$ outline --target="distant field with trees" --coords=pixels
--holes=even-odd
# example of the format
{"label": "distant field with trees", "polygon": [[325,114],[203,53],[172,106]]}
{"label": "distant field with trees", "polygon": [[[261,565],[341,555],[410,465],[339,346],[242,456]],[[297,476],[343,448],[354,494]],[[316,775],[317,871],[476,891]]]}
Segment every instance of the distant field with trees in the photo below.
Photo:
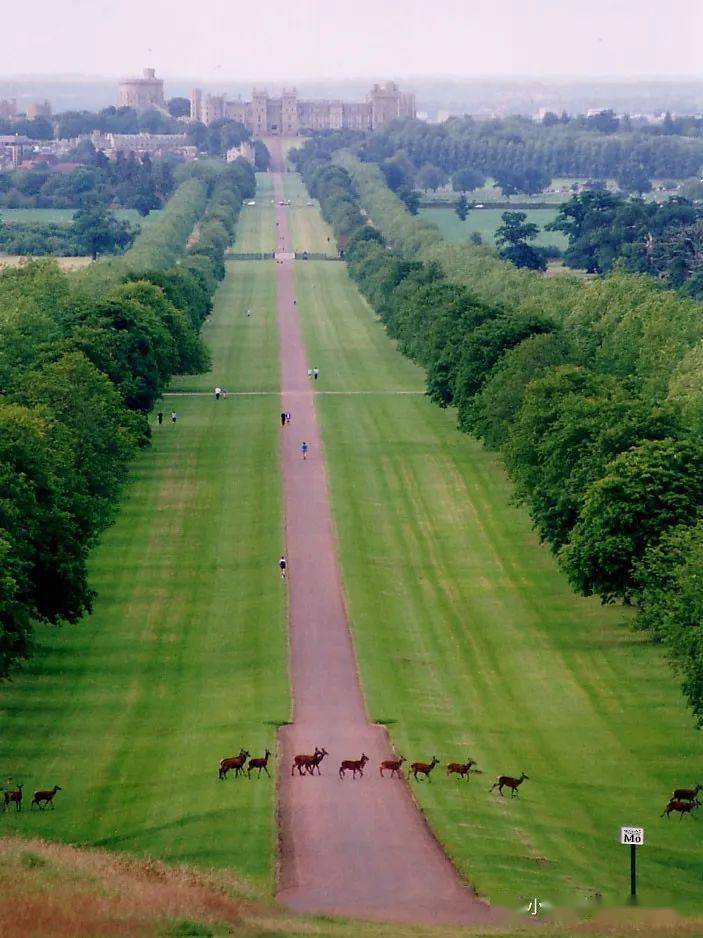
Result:
{"label": "distant field with trees", "polygon": [[[505,209],[471,209],[465,222],[461,222],[453,210],[441,208],[420,208],[419,217],[436,225],[447,240],[459,242],[468,241],[474,233],[480,235],[484,243],[490,245],[494,245],[496,229],[502,224],[502,215]],[[533,243],[542,246],[555,246],[561,249],[567,248],[568,241],[562,232],[549,232],[544,230],[544,226],[555,219],[557,215],[557,209],[524,209],[528,221],[538,225],[540,233]]]}

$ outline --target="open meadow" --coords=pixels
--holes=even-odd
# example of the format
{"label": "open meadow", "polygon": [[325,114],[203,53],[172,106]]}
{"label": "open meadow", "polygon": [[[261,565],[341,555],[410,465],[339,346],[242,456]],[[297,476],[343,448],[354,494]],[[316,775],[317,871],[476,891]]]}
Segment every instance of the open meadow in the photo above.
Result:
{"label": "open meadow", "polygon": [[[370,718],[387,724],[398,751],[410,760],[440,758],[433,783],[410,783],[438,836],[469,881],[492,902],[514,906],[528,898],[584,906],[599,893],[607,903],[624,903],[629,888],[627,852],[618,843],[620,824],[643,824],[648,838],[640,860],[640,902],[701,911],[703,867],[696,824],[658,818],[672,788],[703,778],[703,745],[660,652],[628,629],[622,610],[575,596],[547,550],[538,543],[525,512],[513,504],[511,488],[498,458],[455,429],[454,417],[415,392],[422,386],[422,373],[396,351],[339,264],[296,264],[297,299],[303,317],[309,360],[320,368],[318,410],[322,424],[350,621]],[[474,757],[484,773],[466,781],[445,778],[443,763]],[[516,799],[487,792],[497,775],[529,775]]]}
{"label": "open meadow", "polygon": [[[474,232],[480,234],[484,243],[491,245],[495,244],[495,231],[502,223],[502,214],[510,208],[493,209],[472,209],[463,223],[453,210],[448,208],[422,208],[419,212],[420,217],[436,225],[446,240],[457,242],[466,242]],[[530,243],[537,246],[554,246],[564,249],[568,246],[568,240],[561,231],[545,231],[544,226],[556,218],[557,209],[515,209],[527,215],[526,221],[537,225],[540,230],[538,236]]]}
{"label": "open meadow", "polygon": [[[4,224],[23,223],[46,224],[52,223],[67,224],[71,223],[77,209],[73,208],[60,209],[46,208],[5,208],[0,206],[0,218]],[[144,217],[135,209],[124,209],[119,208],[111,210],[119,221],[126,221],[136,226],[148,225],[159,217],[161,210],[157,209],[152,211]]]}

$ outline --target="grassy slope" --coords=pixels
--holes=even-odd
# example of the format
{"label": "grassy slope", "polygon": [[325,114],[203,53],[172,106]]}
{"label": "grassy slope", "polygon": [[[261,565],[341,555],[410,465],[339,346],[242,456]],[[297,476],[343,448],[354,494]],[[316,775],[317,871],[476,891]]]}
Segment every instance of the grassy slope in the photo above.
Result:
{"label": "grassy slope", "polygon": [[288,227],[292,249],[298,252],[306,252],[336,255],[336,243],[332,231],[322,218],[315,202],[314,206],[309,205],[310,197],[298,174],[289,173],[283,177],[285,198],[292,202],[288,212]]}
{"label": "grassy slope", "polygon": [[271,201],[274,195],[272,178],[265,173],[257,173],[257,192],[254,206],[244,204],[238,222],[234,250],[238,253],[261,253],[273,252],[276,248],[275,219],[275,207]]}
{"label": "grassy slope", "polygon": [[[244,746],[255,753],[275,748],[276,722],[289,718],[283,591],[274,566],[282,542],[277,432],[267,396],[216,402],[209,398],[166,399],[163,410],[178,409],[179,424],[154,428],[153,446],[136,460],[130,488],[118,518],[92,557],[91,581],[99,593],[94,614],[73,627],[40,631],[38,652],[24,672],[1,690],[0,705],[4,731],[0,745],[1,772],[25,784],[25,790],[61,784],[56,811],[6,815],[2,832],[81,842],[202,865],[230,866],[270,887],[275,847],[274,781],[217,781],[218,760]],[[222,367],[217,377],[231,385],[256,385],[265,369],[269,383],[277,383],[277,343],[271,290],[258,308],[256,321],[239,317],[239,306],[252,287],[247,271],[230,266],[208,333]]]}
{"label": "grassy slope", "polygon": [[[472,233],[479,232],[485,243],[493,245],[496,228],[502,224],[502,213],[508,209],[477,209],[470,212],[465,222],[461,222],[454,210],[441,208],[426,208],[420,210],[420,217],[436,224],[447,241],[467,241]],[[527,221],[535,224],[541,229],[539,234],[531,244],[547,246],[556,245],[564,250],[568,245],[568,240],[562,232],[543,231],[544,226],[558,215],[556,209],[531,209],[522,211],[527,215]]]}
{"label": "grassy slope", "polygon": [[[389,722],[396,745],[409,759],[438,757],[444,761],[475,757],[485,773],[467,783],[449,782],[438,768],[433,785],[416,785],[420,800],[447,849],[483,895],[507,904],[532,895],[556,901],[599,891],[612,901],[622,901],[628,889],[628,856],[617,841],[620,824],[645,824],[648,842],[639,859],[642,901],[701,909],[703,868],[696,822],[658,820],[671,788],[703,778],[703,749],[668,668],[657,651],[626,630],[620,611],[573,595],[548,551],[537,544],[525,512],[511,504],[511,488],[497,458],[454,429],[454,417],[418,396],[329,396],[317,399],[329,464],[345,586],[370,715]],[[320,389],[418,388],[422,375],[392,348],[340,265],[310,262],[296,267],[298,305],[303,315],[310,359],[321,368]],[[531,777],[513,802],[486,791],[498,773],[519,774],[523,769]]]}

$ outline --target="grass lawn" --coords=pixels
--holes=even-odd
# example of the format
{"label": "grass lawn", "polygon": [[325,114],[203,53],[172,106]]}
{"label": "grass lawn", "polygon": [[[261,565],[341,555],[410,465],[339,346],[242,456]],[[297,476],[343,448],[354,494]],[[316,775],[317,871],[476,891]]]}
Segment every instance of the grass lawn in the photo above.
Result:
{"label": "grass lawn", "polygon": [[255,200],[256,205],[251,206],[244,203],[238,222],[234,250],[238,253],[264,253],[276,251],[275,215],[275,207],[272,201],[274,196],[272,179],[267,173],[257,173],[257,188]]}
{"label": "grass lawn", "polygon": [[[461,222],[453,209],[437,208],[422,208],[419,213],[422,218],[435,224],[448,241],[466,242],[472,233],[478,232],[486,244],[494,245],[495,230],[502,224],[502,213],[510,209],[475,209],[470,212],[465,222]],[[564,249],[568,246],[568,240],[562,232],[543,231],[544,226],[557,216],[557,209],[519,209],[527,215],[527,221],[536,224],[540,229],[540,233],[531,244],[542,246],[555,246]]]}
{"label": "grass lawn", "polygon": [[[60,209],[38,208],[27,208],[13,209],[0,207],[0,217],[5,224],[10,225],[14,223],[35,223],[39,224],[54,223],[69,224],[72,220],[77,208]],[[135,209],[114,209],[113,213],[119,220],[126,221],[139,226],[148,225],[160,215],[160,210],[154,210],[144,217],[139,214]]]}
{"label": "grass lawn", "polygon": [[[62,785],[55,811],[7,813],[3,820],[3,832],[100,846],[199,866],[230,867],[256,881],[265,891],[272,887],[276,842],[275,779],[217,781],[218,761],[245,746],[253,755],[276,749],[276,724],[289,718],[283,590],[276,569],[282,530],[277,428],[266,397],[222,400],[167,397],[162,409],[177,408],[178,425],[154,426],[153,445],[135,461],[130,486],[116,522],[91,557],[91,581],[98,594],[94,614],[72,627],[39,630],[37,654],[0,692],[2,775],[25,785],[27,810],[33,788]],[[255,384],[266,369],[271,386],[277,386],[278,360],[274,305],[262,303],[253,329],[240,318],[236,303],[236,269],[230,264],[208,331],[222,383]]]}
{"label": "grass lawn", "polygon": [[[207,374],[180,376],[172,381],[172,391],[212,391],[217,384],[231,391],[269,391],[278,394],[277,332],[275,312],[276,292],[274,261],[230,261],[226,262],[228,274],[219,291],[219,304],[227,307],[227,317],[213,314],[203,327],[203,336],[212,353],[212,368]],[[245,365],[243,361],[243,348],[250,353]],[[252,311],[250,318],[246,315],[248,308]],[[260,349],[265,350],[265,354],[259,354]]]}
{"label": "grass lawn", "polygon": [[336,255],[337,251],[335,238],[330,228],[319,213],[317,201],[312,205],[308,204],[311,200],[298,174],[289,173],[283,176],[285,197],[292,202],[288,212],[288,230],[293,251]]}
{"label": "grass lawn", "polygon": [[[694,730],[679,690],[661,653],[628,630],[621,611],[574,595],[549,552],[538,543],[525,512],[511,502],[511,487],[497,458],[454,428],[454,414],[431,405],[422,395],[378,394],[320,395],[317,402],[329,465],[333,506],[340,542],[343,580],[370,716],[388,724],[398,750],[409,759],[463,760],[472,755],[484,772],[467,782],[449,781],[440,765],[431,784],[412,785],[438,836],[478,891],[495,902],[514,905],[528,896],[571,905],[599,891],[607,902],[624,903],[629,887],[627,850],[617,843],[620,824],[641,824],[646,828],[647,846],[640,851],[639,876],[641,903],[702,910],[703,859],[697,822],[659,820],[671,788],[703,780],[703,739]],[[303,316],[309,359],[321,367],[319,390],[415,390],[423,383],[421,373],[397,352],[352,285],[342,264],[296,264],[298,306]],[[498,774],[521,774],[529,774],[518,799],[501,798],[487,791]]]}

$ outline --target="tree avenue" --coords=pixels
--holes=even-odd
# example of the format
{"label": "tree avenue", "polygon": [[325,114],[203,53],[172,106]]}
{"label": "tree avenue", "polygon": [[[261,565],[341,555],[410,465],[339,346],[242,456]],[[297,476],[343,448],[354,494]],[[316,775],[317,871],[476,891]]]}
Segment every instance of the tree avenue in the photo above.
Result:
{"label": "tree avenue", "polygon": [[[703,450],[699,433],[703,412],[700,349],[703,345],[703,318],[698,305],[667,290],[649,277],[616,273],[587,287],[566,277],[560,284],[505,262],[487,248],[445,243],[434,226],[413,219],[374,167],[341,153],[337,165],[321,163],[313,142],[294,154],[310,189],[336,233],[347,237],[346,256],[351,274],[403,352],[426,368],[428,395],[441,406],[456,405],[459,427],[502,451],[519,498],[527,504],[539,536],[550,545],[577,591],[637,605],[637,624],[667,645],[697,722],[703,725],[702,620],[696,620],[698,552],[683,561],[679,551],[668,566],[660,545],[673,537],[694,538],[703,510]],[[501,237],[505,250],[524,249],[532,232],[520,213],[505,213]],[[662,629],[649,609],[670,609]],[[377,227],[368,227],[362,206]]]}
{"label": "tree avenue", "polygon": [[[173,374],[205,370],[210,359],[197,333],[210,308],[212,295],[222,273],[222,253],[233,232],[241,202],[255,193],[254,173],[246,164],[203,164],[192,170],[199,178],[186,179],[152,232],[144,232],[122,258],[94,264],[86,274],[64,275],[48,260],[0,274],[0,531],[3,570],[0,580],[0,676],[30,652],[32,621],[74,622],[92,608],[93,592],[88,581],[86,561],[99,535],[112,520],[133,454],[149,440],[148,414]],[[97,254],[113,226],[98,207],[77,221]],[[199,218],[202,235],[186,252],[185,240]]]}

